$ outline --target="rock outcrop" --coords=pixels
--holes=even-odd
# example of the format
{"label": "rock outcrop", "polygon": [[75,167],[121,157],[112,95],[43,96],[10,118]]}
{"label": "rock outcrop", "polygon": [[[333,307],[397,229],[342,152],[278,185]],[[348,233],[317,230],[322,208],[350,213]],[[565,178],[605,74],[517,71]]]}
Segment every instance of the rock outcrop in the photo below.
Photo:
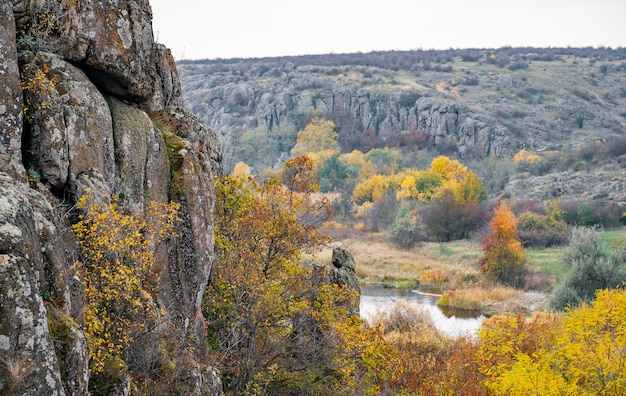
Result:
{"label": "rock outcrop", "polygon": [[597,171],[593,173],[568,171],[539,176],[513,180],[507,184],[500,196],[507,197],[513,197],[519,201],[532,200],[539,202],[544,202],[549,200],[560,199],[564,201],[593,202],[601,202],[605,205],[612,205],[621,206],[626,205],[626,172],[613,172]]}
{"label": "rock outcrop", "polygon": [[[237,152],[232,148],[245,131],[262,131],[267,127],[269,140],[287,132],[294,134],[304,128],[315,112],[335,122],[341,148],[346,151],[388,147],[429,148],[441,154],[458,156],[467,161],[488,156],[513,155],[522,148],[542,152],[574,149],[595,140],[604,141],[623,135],[626,128],[623,112],[626,96],[618,87],[623,86],[624,49],[610,50],[608,55],[600,49],[504,49],[477,51],[473,61],[464,60],[463,51],[395,51],[360,54],[338,54],[273,58],[182,61],[179,66],[185,100],[190,109],[215,130],[222,143],[225,157],[233,155],[233,164],[249,154],[244,150]],[[526,59],[522,68],[506,67],[507,62],[495,64],[488,57],[490,53],[500,60]],[[553,54],[545,58],[537,57],[536,51]],[[251,158],[243,158],[251,166],[256,166]]]}
{"label": "rock outcrop", "polygon": [[331,279],[333,283],[343,286],[350,290],[355,291],[360,295],[361,291],[360,283],[357,276],[354,257],[351,252],[343,248],[334,248],[332,252],[332,262],[333,266]]}
{"label": "rock outcrop", "polygon": [[[204,395],[221,394],[220,379],[206,363],[205,325],[201,313],[202,294],[215,260],[213,234],[213,177],[221,173],[220,145],[213,131],[183,108],[176,66],[168,49],[154,42],[151,24],[152,13],[148,1],[12,1],[0,0],[0,383],[0,393],[27,395],[86,395],[90,393],[89,362],[83,324],[84,297],[81,280],[74,271],[81,255],[70,226],[78,211],[73,207],[86,193],[106,203],[113,195],[133,214],[141,217],[150,201],[165,202],[176,199],[181,205],[176,236],[158,247],[160,280],[152,297],[161,309],[162,323],[142,340],[145,364],[158,364],[159,347],[168,351],[170,367],[176,367],[174,383],[188,394]],[[149,393],[122,371],[119,385],[108,394]],[[170,345],[162,345],[165,339],[178,340]]]}
{"label": "rock outcrop", "polygon": [[[478,111],[464,104],[446,97],[432,89],[422,88],[408,93],[401,90],[394,92],[373,92],[368,89],[345,90],[329,84],[317,89],[297,90],[290,86],[272,90],[264,80],[233,84],[226,81],[223,85],[212,87],[215,82],[209,78],[196,84],[201,86],[185,94],[189,102],[196,103],[204,98],[209,98],[205,106],[198,105],[192,109],[217,132],[226,155],[232,152],[234,139],[245,131],[261,127],[272,129],[281,126],[297,130],[303,127],[302,120],[315,112],[344,120],[351,125],[343,128],[341,139],[353,140],[352,144],[369,139],[373,145],[392,141],[400,136],[419,131],[428,144],[446,150],[454,150],[463,155],[485,156],[515,153],[521,147],[521,143],[510,136],[510,132],[487,113]],[[345,132],[353,129],[355,136],[350,136]],[[365,131],[372,136],[364,137]]]}

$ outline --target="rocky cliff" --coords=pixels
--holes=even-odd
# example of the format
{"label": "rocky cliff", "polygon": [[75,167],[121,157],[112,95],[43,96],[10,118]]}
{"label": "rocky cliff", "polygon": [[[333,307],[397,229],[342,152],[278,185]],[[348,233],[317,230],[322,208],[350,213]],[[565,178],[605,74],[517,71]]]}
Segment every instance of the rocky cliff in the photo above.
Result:
{"label": "rocky cliff", "polygon": [[240,135],[247,130],[259,128],[301,130],[315,111],[337,124],[342,150],[347,151],[358,148],[364,151],[377,147],[402,145],[411,140],[421,147],[470,159],[504,154],[513,155],[522,147],[540,152],[574,148],[591,141],[623,135],[626,130],[625,116],[626,94],[623,85],[626,80],[626,52],[622,49],[579,49],[504,48],[500,49],[429,51],[396,51],[362,54],[344,54],[274,58],[183,61],[179,64],[184,96],[191,110],[215,130],[223,145],[225,159],[234,153],[232,149]]}
{"label": "rocky cliff", "polygon": [[[203,338],[205,330],[200,309],[203,291],[215,259],[213,245],[213,177],[221,173],[221,149],[213,131],[183,108],[177,69],[169,50],[154,41],[151,23],[152,14],[148,1],[88,0],[39,1],[0,0],[0,393],[20,395],[87,395],[90,391],[88,358],[83,325],[83,289],[74,269],[81,258],[70,225],[78,213],[74,205],[87,193],[104,202],[116,195],[126,210],[141,218],[149,202],[179,201],[181,205],[176,235],[159,246],[161,260],[159,283],[152,297],[162,310],[161,325],[145,337],[141,349],[147,367],[157,367],[163,339],[182,340],[170,347],[169,385],[189,394],[219,394],[219,379],[200,359],[207,353]],[[108,394],[148,393],[123,374]],[[143,384],[158,384],[159,378],[144,378]]]}

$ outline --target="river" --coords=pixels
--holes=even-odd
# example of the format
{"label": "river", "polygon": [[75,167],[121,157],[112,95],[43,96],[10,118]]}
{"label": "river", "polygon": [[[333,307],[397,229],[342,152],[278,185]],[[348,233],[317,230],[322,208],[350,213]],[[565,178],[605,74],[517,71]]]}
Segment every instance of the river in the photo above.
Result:
{"label": "river", "polygon": [[473,312],[463,311],[443,311],[435,304],[440,296],[439,294],[429,293],[418,290],[391,288],[387,288],[377,285],[363,285],[362,290],[360,308],[361,317],[371,323],[373,318],[377,312],[391,308],[398,301],[403,300],[416,305],[421,310],[426,313],[437,330],[443,335],[451,337],[467,336],[472,337],[476,335],[484,317]]}

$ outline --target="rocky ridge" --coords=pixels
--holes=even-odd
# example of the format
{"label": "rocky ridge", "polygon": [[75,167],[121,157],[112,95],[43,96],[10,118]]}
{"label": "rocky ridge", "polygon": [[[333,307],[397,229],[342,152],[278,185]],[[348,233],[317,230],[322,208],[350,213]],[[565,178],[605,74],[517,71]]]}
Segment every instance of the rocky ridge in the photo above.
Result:
{"label": "rocky ridge", "polygon": [[[542,154],[572,151],[596,142],[609,142],[626,137],[626,54],[624,49],[563,48],[503,48],[435,51],[396,51],[362,54],[339,54],[259,59],[228,59],[179,61],[184,100],[190,110],[213,128],[222,144],[225,166],[232,166],[241,159],[240,138],[252,130],[268,130],[263,136],[288,132],[293,136],[309,122],[315,112],[335,122],[342,151],[348,152],[356,148],[365,151],[376,147],[412,145],[434,153],[454,156],[467,163],[491,157],[512,156],[523,148]],[[586,200],[577,190],[596,191],[591,195],[606,196],[610,202],[622,203],[626,192],[623,157],[613,159],[617,164],[596,178],[572,168],[549,177],[554,183],[533,176],[517,181],[503,192],[519,199],[556,198]],[[285,147],[283,155],[274,152],[274,162],[280,162],[292,147]],[[567,177],[570,187],[555,187],[563,177]],[[614,179],[610,184],[605,183],[605,178]]]}
{"label": "rocky ridge", "polygon": [[[200,309],[203,291],[215,260],[213,234],[213,177],[221,173],[221,147],[212,130],[183,107],[177,69],[169,50],[153,40],[151,8],[147,0],[125,2],[116,0],[48,2],[44,1],[0,0],[0,388],[3,393],[25,395],[90,395],[87,349],[82,327],[83,311],[82,286],[73,269],[81,257],[68,220],[76,214],[74,204],[89,193],[106,203],[114,195],[134,214],[141,217],[149,201],[166,202],[175,198],[181,205],[177,235],[159,247],[164,263],[154,298],[163,309],[162,326],[147,337],[143,354],[151,357],[164,335],[185,341],[172,347],[173,364],[179,374],[171,379],[192,394],[221,394],[219,378],[203,361],[207,346],[203,339],[205,328]],[[126,376],[108,393],[125,395],[139,390]],[[165,136],[175,139],[174,153],[171,141]]]}

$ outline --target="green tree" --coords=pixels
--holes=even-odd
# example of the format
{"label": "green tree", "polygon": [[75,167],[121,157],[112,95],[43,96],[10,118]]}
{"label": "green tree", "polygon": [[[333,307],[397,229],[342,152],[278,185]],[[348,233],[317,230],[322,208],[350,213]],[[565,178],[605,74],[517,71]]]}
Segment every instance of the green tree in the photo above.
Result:
{"label": "green tree", "polygon": [[364,155],[365,161],[373,163],[376,167],[378,173],[383,174],[390,175],[395,173],[401,169],[403,164],[403,157],[401,152],[397,149],[386,148],[382,149],[375,149],[371,150]]}
{"label": "green tree", "polygon": [[338,155],[333,155],[324,161],[322,165],[319,169],[317,175],[320,181],[320,192],[327,192],[339,190],[344,190],[348,183],[349,171],[345,164],[340,160]]}
{"label": "green tree", "polygon": [[251,167],[254,174],[258,174],[265,169],[275,166],[278,159],[281,155],[289,153],[296,143],[297,132],[286,124],[282,124],[270,129],[265,126],[245,131],[241,137],[235,141],[233,151],[233,164],[241,161],[245,162]]}
{"label": "green tree", "polygon": [[408,249],[425,240],[426,232],[426,228],[422,219],[420,216],[416,206],[413,202],[407,201],[401,203],[397,211],[393,222],[389,230],[392,242],[403,249]]}

